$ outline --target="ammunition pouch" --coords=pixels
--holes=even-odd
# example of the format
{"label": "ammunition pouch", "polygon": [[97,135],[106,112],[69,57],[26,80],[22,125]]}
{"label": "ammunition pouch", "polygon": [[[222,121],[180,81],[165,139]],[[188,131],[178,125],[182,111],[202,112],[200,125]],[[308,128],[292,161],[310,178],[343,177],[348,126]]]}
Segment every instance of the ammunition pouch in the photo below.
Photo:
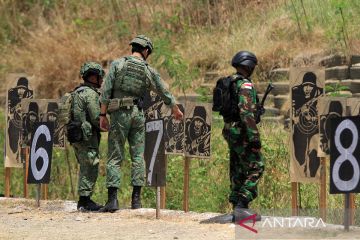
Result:
{"label": "ammunition pouch", "polygon": [[131,107],[136,106],[137,106],[141,111],[143,107],[143,103],[142,99],[137,99],[130,97],[127,97],[123,98],[119,98],[111,99],[108,105],[107,111],[110,113],[114,112],[120,109],[131,109]]}
{"label": "ammunition pouch", "polygon": [[67,138],[68,140],[71,144],[81,142],[83,139],[83,132],[81,127],[82,123],[80,122],[74,121],[70,121],[70,123],[66,125]]}

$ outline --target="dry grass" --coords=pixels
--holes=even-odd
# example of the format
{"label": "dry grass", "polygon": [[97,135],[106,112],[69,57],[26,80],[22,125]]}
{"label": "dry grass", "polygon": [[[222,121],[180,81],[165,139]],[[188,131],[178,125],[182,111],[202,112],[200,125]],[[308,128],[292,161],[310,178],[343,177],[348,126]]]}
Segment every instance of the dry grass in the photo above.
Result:
{"label": "dry grass", "polygon": [[[19,1],[1,0],[0,5],[0,49],[2,57],[0,61],[0,78],[9,72],[24,71],[35,77],[38,97],[57,97],[75,86],[80,80],[78,74],[79,68],[84,61],[93,60],[100,62],[116,58],[127,53],[129,49],[127,43],[136,33],[145,33],[156,39],[169,38],[172,48],[177,52],[194,68],[199,68],[201,75],[208,71],[217,71],[222,74],[230,74],[233,70],[229,63],[235,52],[245,49],[255,52],[259,58],[260,63],[255,74],[255,81],[268,81],[271,69],[289,66],[295,56],[329,52],[336,48],[329,42],[325,30],[315,23],[311,32],[305,31],[300,35],[288,2],[281,0],[264,1],[257,0],[247,1],[243,0],[195,1],[186,0],[182,1],[149,0],[131,1],[127,0],[81,1],[70,0],[66,1]],[[360,42],[355,38],[350,38],[353,51],[360,51]],[[195,89],[201,82],[202,75],[197,79],[192,84]],[[167,74],[163,74],[167,81],[171,82]],[[154,63],[160,69],[161,64]]]}

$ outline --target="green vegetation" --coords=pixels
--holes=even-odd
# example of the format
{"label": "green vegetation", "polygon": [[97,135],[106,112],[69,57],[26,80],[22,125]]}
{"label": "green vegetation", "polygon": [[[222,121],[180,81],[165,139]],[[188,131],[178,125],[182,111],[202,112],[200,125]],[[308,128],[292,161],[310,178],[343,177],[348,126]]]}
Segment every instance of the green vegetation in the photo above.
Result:
{"label": "green vegetation", "polygon": [[[231,207],[227,199],[230,184],[228,175],[229,161],[227,146],[221,135],[222,123],[218,120],[214,120],[212,134],[212,159],[191,159],[190,178],[190,210],[201,212],[231,212]],[[259,197],[252,203],[253,207],[269,214],[283,214],[287,217],[291,212],[291,187],[289,175],[289,153],[288,144],[289,134],[280,124],[262,124],[260,128],[263,142],[263,153],[266,159],[266,169],[259,187]],[[78,196],[76,191],[78,166],[71,147],[69,156],[71,173],[68,166],[64,150],[54,149],[51,174],[51,182],[49,186],[49,199],[66,199],[77,200]],[[180,156],[168,156],[167,186],[166,191],[167,200],[166,207],[170,209],[182,209],[183,173],[184,158]],[[318,216],[318,202],[319,186],[315,184],[301,184],[301,201],[304,214]],[[105,204],[107,197],[107,190],[105,186],[106,175],[105,171],[106,155],[106,134],[103,134],[101,145],[101,152],[100,173],[95,192],[94,199]],[[122,178],[119,196],[120,204],[124,207],[129,207],[131,198],[130,173],[130,160],[128,152],[122,168]],[[12,169],[12,195],[22,198],[23,188],[23,169]],[[155,207],[155,189],[147,186],[143,193],[143,207]],[[342,195],[328,195],[328,203],[329,209],[342,209]],[[341,223],[341,210],[336,214],[331,210],[332,217],[331,221]],[[30,185],[30,198],[36,198],[35,186]],[[70,173],[75,189],[75,198],[72,194]],[[0,180],[0,193],[3,192],[4,182]],[[0,126],[4,127],[4,118],[1,113]],[[3,132],[1,132],[0,145],[4,140]],[[3,168],[0,168],[0,175],[3,176]],[[0,165],[3,165],[3,158],[0,158]],[[3,148],[0,149],[2,155]]]}

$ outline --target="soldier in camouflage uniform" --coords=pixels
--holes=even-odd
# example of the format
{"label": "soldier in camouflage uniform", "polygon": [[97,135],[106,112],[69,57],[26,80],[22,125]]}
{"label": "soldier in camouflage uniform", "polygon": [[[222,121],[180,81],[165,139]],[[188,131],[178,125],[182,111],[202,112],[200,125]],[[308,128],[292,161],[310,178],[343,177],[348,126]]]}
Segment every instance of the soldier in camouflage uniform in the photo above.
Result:
{"label": "soldier in camouflage uniform", "polygon": [[[131,168],[131,183],[133,187],[131,208],[136,209],[141,207],[140,195],[141,191],[141,187],[145,185],[145,164],[144,160],[145,126],[145,120],[143,111],[141,105],[142,100],[146,92],[151,90],[155,92],[163,99],[165,104],[171,107],[174,115],[176,119],[181,119],[183,115],[176,104],[173,96],[166,90],[158,73],[147,64],[146,60],[153,50],[153,45],[150,39],[143,35],[139,35],[130,42],[132,49],[132,55],[120,58],[112,62],[109,73],[105,79],[101,100],[100,128],[104,130],[109,130],[108,141],[107,183],[108,193],[108,200],[105,206],[101,211],[108,212],[118,211],[117,191],[120,185],[120,167],[125,155],[124,146],[127,139],[129,143],[131,159],[132,163]],[[110,126],[106,115],[107,111],[110,115]]]}
{"label": "soldier in camouflage uniform", "polygon": [[77,160],[80,166],[78,186],[79,201],[77,206],[78,210],[85,211],[98,211],[102,206],[94,202],[90,199],[98,176],[99,160],[99,154],[100,132],[99,123],[100,105],[98,88],[101,87],[104,71],[100,65],[94,62],[86,62],[81,68],[80,73],[84,81],[84,83],[77,87],[73,92],[72,109],[72,121],[78,122],[81,127],[82,139],[80,142],[72,143]]}
{"label": "soldier in camouflage uniform", "polygon": [[[236,80],[239,114],[238,121],[235,122],[225,123],[223,134],[228,143],[230,151],[230,170],[231,192],[228,200],[233,204],[234,210],[234,217],[236,221],[247,217],[255,213],[248,209],[248,204],[256,198],[258,194],[257,189],[258,182],[264,171],[264,166],[263,157],[260,151],[261,147],[260,137],[255,118],[256,113],[257,95],[252,83],[250,77],[257,63],[256,55],[246,51],[241,51],[235,55],[232,61],[232,65],[238,72],[232,77]],[[261,215],[257,215],[257,220],[261,219]]]}

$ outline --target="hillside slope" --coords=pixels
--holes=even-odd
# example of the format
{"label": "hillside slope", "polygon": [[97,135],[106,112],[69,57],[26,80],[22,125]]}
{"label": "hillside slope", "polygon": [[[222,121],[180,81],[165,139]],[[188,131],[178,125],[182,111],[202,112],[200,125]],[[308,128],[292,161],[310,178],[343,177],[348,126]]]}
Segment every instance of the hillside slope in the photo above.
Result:
{"label": "hillside slope", "polygon": [[[105,65],[109,61],[129,52],[128,41],[138,33],[144,33],[152,37],[155,43],[156,51],[149,61],[159,68],[165,79],[180,92],[192,87],[196,89],[207,70],[227,74],[232,71],[228,63],[235,52],[242,49],[251,50],[259,56],[260,62],[254,81],[267,81],[270,77],[270,69],[288,66],[294,56],[317,53],[342,52],[346,54],[359,51],[359,33],[356,29],[360,20],[360,2],[355,0],[291,1],[276,0],[266,1],[256,0],[248,1],[219,0],[186,1],[144,0],[135,1],[121,0],[79,0],[56,1],[50,0],[16,1],[4,0],[0,2],[0,49],[2,58],[0,60],[0,77],[4,79],[5,73],[24,71],[36,78],[37,94],[41,97],[51,97],[60,95],[76,85],[79,80],[78,73],[80,65],[87,60],[97,60]],[[3,92],[5,84],[1,86]]]}

